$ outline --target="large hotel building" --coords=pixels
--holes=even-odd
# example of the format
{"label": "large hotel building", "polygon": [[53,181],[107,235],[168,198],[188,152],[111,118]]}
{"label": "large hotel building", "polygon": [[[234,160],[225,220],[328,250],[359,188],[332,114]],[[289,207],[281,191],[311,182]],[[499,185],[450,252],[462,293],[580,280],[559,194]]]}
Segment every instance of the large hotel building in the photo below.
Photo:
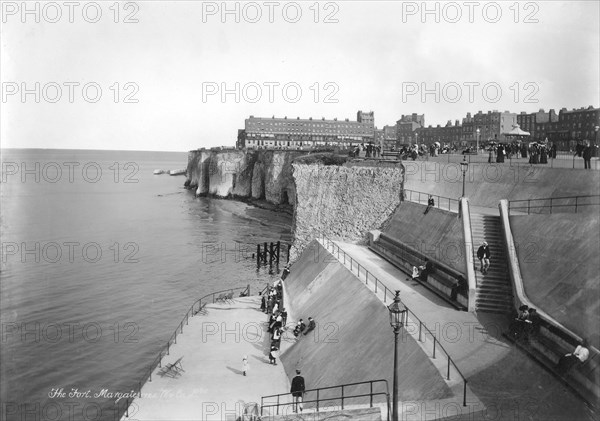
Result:
{"label": "large hotel building", "polygon": [[324,118],[318,119],[282,118],[264,118],[251,116],[245,120],[245,129],[239,131],[237,146],[251,148],[287,148],[326,146],[335,146],[374,142],[374,113],[358,111],[357,116],[357,121],[341,120],[336,119],[328,120]]}
{"label": "large hotel building", "polygon": [[511,142],[513,138],[506,136],[517,126],[531,134],[526,138],[528,142],[550,142],[556,144],[559,150],[573,149],[578,142],[589,140],[595,145],[599,145],[600,109],[591,106],[569,110],[563,108],[557,113],[553,110],[546,112],[542,109],[537,112],[516,114],[508,111],[501,112],[496,110],[484,112],[480,111],[475,114],[468,113],[462,120],[448,121],[446,125],[425,126],[425,115],[415,113],[401,116],[395,125],[376,129],[374,125],[374,113],[358,111],[356,121],[344,121],[320,119],[258,118],[252,116],[245,120],[245,128],[238,131],[237,148],[309,148],[325,146],[347,146],[371,142],[381,146],[383,150],[388,150],[395,146],[438,143],[458,147],[475,146],[478,142],[482,146],[490,142]]}

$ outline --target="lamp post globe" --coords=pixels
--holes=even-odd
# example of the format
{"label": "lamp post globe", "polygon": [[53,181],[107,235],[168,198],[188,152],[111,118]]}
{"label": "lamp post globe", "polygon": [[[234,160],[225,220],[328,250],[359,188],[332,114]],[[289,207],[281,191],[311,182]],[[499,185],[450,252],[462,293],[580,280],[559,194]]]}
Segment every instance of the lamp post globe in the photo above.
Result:
{"label": "lamp post globe", "polygon": [[392,417],[392,421],[398,421],[398,384],[397,361],[397,357],[398,335],[402,328],[405,324],[408,310],[401,301],[399,295],[400,291],[397,290],[393,301],[388,307],[390,320],[390,324],[393,329],[395,338],[394,353],[394,365],[393,388],[393,395],[392,402],[393,406]]}

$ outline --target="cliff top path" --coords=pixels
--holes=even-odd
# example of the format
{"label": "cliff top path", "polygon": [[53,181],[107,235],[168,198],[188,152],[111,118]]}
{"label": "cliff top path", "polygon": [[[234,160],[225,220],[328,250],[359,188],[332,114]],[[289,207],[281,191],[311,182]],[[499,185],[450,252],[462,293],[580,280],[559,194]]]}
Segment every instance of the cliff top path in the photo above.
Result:
{"label": "cliff top path", "polygon": [[487,409],[484,419],[511,420],[590,420],[597,419],[585,403],[547,371],[503,338],[501,334],[506,327],[505,317],[486,313],[478,314],[456,310],[428,289],[410,280],[409,276],[371,251],[365,246],[336,241],[337,245],[369,271],[391,290],[399,290],[402,301],[433,331],[467,379],[469,387],[485,405]]}

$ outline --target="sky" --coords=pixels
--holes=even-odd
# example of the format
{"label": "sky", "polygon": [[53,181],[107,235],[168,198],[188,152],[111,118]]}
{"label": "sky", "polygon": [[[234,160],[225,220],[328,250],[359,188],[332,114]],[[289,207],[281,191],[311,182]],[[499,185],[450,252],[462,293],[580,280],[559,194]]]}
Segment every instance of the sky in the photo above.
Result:
{"label": "sky", "polygon": [[515,112],[600,106],[600,1],[468,1],[447,2],[311,1],[203,2],[199,1],[67,2],[3,1],[2,6],[0,69],[3,96],[0,105],[0,143],[3,148],[45,148],[184,151],[205,147],[236,145],[237,131],[249,116],[356,119],[357,110],[374,111],[376,126],[393,125],[403,114],[424,113],[427,126],[461,119],[469,112],[494,110]]}

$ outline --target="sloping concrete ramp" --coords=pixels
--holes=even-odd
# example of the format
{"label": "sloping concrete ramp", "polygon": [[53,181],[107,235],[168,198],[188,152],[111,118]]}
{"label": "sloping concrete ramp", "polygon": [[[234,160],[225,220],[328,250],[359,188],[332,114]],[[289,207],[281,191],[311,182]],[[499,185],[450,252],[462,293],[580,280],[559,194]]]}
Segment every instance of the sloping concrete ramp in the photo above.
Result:
{"label": "sloping concrete ramp", "polygon": [[[388,310],[374,294],[324,249],[318,242],[313,240],[294,264],[285,284],[289,310],[295,319],[302,318],[306,321],[310,315],[317,323],[317,329],[297,340],[291,334],[285,339],[289,342],[282,346],[281,359],[290,378],[294,376],[297,368],[302,370],[307,389],[312,389],[376,379],[386,379],[392,394],[393,378],[394,335],[389,323]],[[422,401],[436,400],[450,397],[452,393],[436,368],[410,335],[399,335],[399,400]],[[369,385],[358,387],[348,387],[343,391],[346,396],[355,393],[368,393]],[[368,403],[368,399],[347,401],[348,405]],[[328,393],[321,392],[320,397],[339,395],[340,389]],[[384,396],[378,396],[374,402],[385,402]],[[384,387],[374,386],[374,391],[382,391]],[[339,399],[327,405],[340,405]],[[305,400],[316,398],[307,394]]]}
{"label": "sloping concrete ramp", "polygon": [[566,327],[582,337],[587,338],[594,347],[600,347],[600,262],[598,258],[600,254],[600,239],[597,234],[600,229],[599,216],[586,214],[562,214],[511,216],[510,221],[524,284],[525,292],[531,301]]}
{"label": "sloping concrete ramp", "polygon": [[393,215],[382,229],[383,233],[399,241],[420,251],[435,260],[439,260],[458,271],[463,273],[466,269],[466,262],[464,252],[464,240],[462,224],[462,220],[457,218],[457,214],[432,207],[428,213],[424,214],[425,206],[405,201],[398,206]]}

